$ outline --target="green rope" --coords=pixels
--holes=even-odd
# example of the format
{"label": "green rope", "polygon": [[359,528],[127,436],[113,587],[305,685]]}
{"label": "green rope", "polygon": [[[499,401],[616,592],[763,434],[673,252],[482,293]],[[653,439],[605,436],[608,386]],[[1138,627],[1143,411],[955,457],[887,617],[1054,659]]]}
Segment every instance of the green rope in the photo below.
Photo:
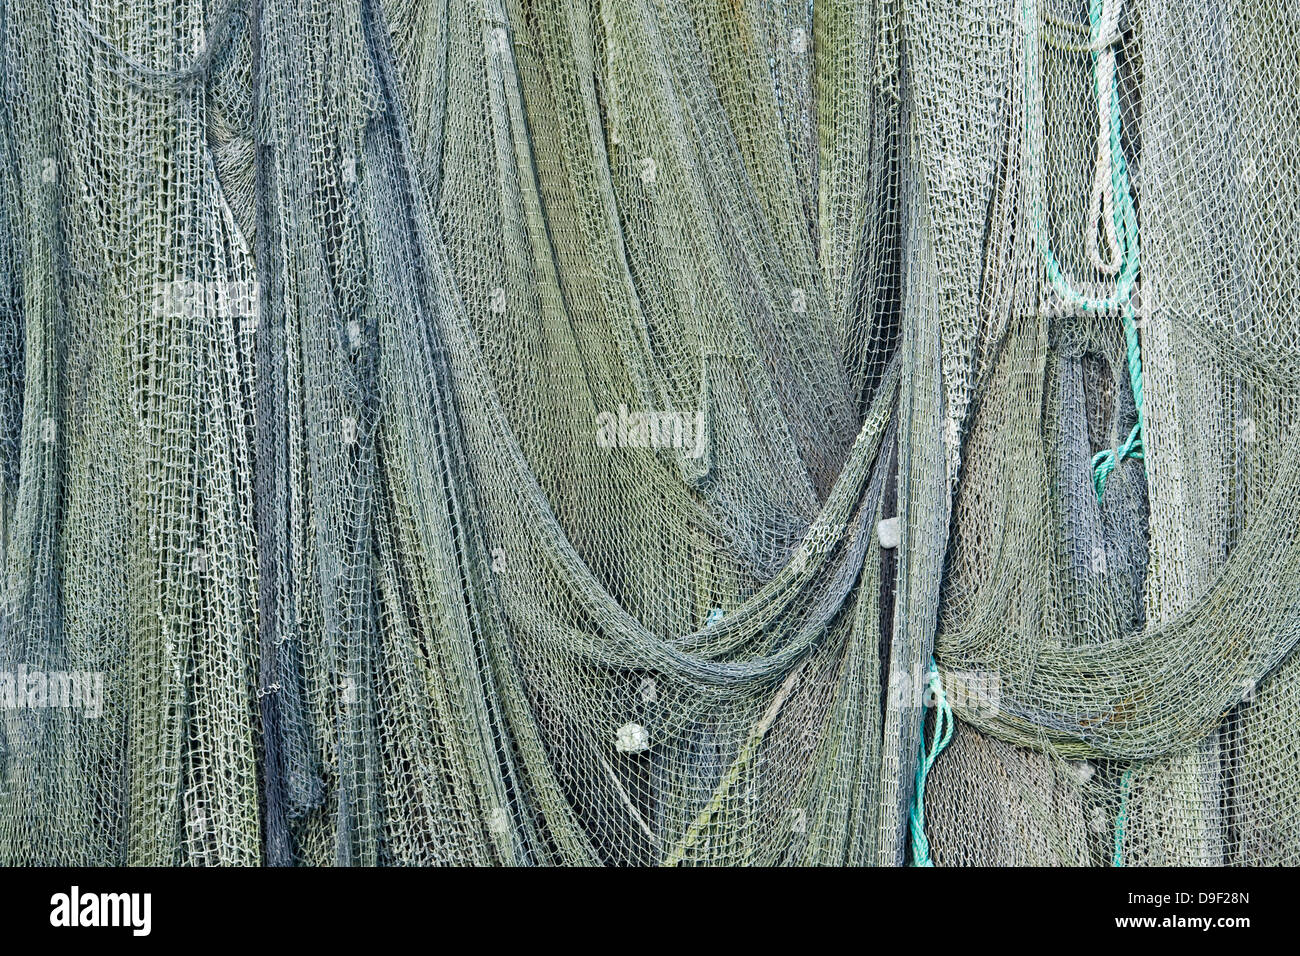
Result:
{"label": "green rope", "polygon": [[[1109,82],[1111,91],[1108,115],[1108,130],[1115,230],[1121,253],[1121,262],[1113,294],[1105,297],[1089,297],[1080,293],[1071,285],[1051,247],[1042,195],[1035,191],[1033,200],[1038,243],[1049,283],[1066,303],[1083,313],[1107,313],[1119,311],[1123,318],[1129,376],[1134,398],[1137,421],[1126,440],[1116,448],[1099,452],[1092,460],[1094,486],[1099,500],[1103,497],[1108,478],[1121,460],[1128,458],[1145,461],[1143,385],[1140,339],[1131,296],[1141,266],[1137,219],[1121,137],[1121,117],[1118,84],[1113,76]],[[1037,32],[1035,18],[1031,15],[1030,0],[1026,0],[1024,9],[1028,28],[1025,50],[1027,94],[1027,109],[1039,102],[1041,91],[1037,84]],[[1094,91],[1100,96],[1102,80],[1099,71],[1103,0],[1090,0],[1090,54],[1092,58]],[[1041,132],[1031,124],[1031,147],[1029,151],[1031,182],[1038,166]]]}
{"label": "green rope", "polygon": [[930,856],[930,845],[924,829],[924,796],[926,779],[937,758],[950,742],[954,731],[954,717],[943,690],[936,662],[931,656],[927,685],[935,699],[935,717],[931,747],[927,748],[925,741],[924,720],[922,726],[922,741],[916,776],[915,791],[910,813],[913,866],[921,867],[934,866]]}
{"label": "green rope", "polygon": [[[1101,452],[1093,458],[1094,484],[1099,501],[1103,497],[1108,477],[1121,460],[1127,457],[1144,461],[1144,427],[1143,376],[1139,335],[1131,298],[1132,282],[1139,270],[1140,260],[1137,219],[1122,145],[1120,104],[1117,79],[1112,79],[1109,118],[1109,135],[1112,164],[1111,176],[1115,199],[1115,225],[1125,253],[1125,265],[1120,277],[1127,276],[1131,262],[1131,277],[1122,287],[1122,310],[1127,362],[1136,411],[1136,423],[1125,442],[1116,449]],[[1090,41],[1095,44],[1100,40],[1102,0],[1090,0]],[[1101,80],[1098,72],[1100,53],[1095,49],[1091,52],[1094,74],[1094,89],[1100,89]],[[1121,291],[1118,287],[1114,303],[1119,304]]]}
{"label": "green rope", "polygon": [[1116,821],[1115,830],[1113,858],[1112,866],[1117,867],[1123,867],[1123,845],[1128,813],[1128,798],[1133,772],[1131,767],[1124,774],[1121,780],[1121,795],[1120,806]]}
{"label": "green rope", "polygon": [[1128,458],[1145,461],[1143,399],[1143,381],[1139,338],[1131,304],[1127,304],[1123,315],[1128,363],[1135,404],[1137,421],[1127,439],[1118,448],[1101,451],[1092,460],[1094,486],[1099,502],[1103,497],[1107,480],[1119,461]]}

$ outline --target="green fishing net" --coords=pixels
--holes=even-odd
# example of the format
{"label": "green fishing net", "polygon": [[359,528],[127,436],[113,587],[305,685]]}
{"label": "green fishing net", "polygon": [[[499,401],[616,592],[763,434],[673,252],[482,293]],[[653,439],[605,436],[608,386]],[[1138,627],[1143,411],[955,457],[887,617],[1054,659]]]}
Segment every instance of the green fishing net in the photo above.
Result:
{"label": "green fishing net", "polygon": [[1300,863],[1300,690],[1293,657],[1300,619],[1300,1],[1279,0],[119,0],[0,0],[0,864],[1105,865]]}

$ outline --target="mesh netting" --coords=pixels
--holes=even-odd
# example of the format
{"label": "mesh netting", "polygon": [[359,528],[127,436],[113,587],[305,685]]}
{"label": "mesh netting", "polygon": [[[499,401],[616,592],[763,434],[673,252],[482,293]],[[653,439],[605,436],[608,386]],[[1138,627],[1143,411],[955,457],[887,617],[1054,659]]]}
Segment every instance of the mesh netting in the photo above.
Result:
{"label": "mesh netting", "polygon": [[74,4],[14,0],[0,8],[0,705],[0,862],[11,864],[1300,864],[1300,696],[1291,651],[1300,634],[1300,73],[1300,0],[680,0],[138,0]]}

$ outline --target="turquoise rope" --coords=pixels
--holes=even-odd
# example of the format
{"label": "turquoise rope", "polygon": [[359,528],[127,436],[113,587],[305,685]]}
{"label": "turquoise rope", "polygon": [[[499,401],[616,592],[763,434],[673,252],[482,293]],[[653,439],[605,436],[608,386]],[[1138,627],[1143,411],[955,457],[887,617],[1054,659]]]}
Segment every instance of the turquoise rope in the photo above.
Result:
{"label": "turquoise rope", "polygon": [[[1051,248],[1041,196],[1035,192],[1034,205],[1039,247],[1049,282],[1063,300],[1079,311],[1093,313],[1120,311],[1123,319],[1129,376],[1134,398],[1137,422],[1125,441],[1116,448],[1099,452],[1092,461],[1094,487],[1099,500],[1103,497],[1108,478],[1120,461],[1126,458],[1145,461],[1143,384],[1140,339],[1132,301],[1132,293],[1140,268],[1139,231],[1127,166],[1122,147],[1119,84],[1114,81],[1109,107],[1109,131],[1113,201],[1116,235],[1121,251],[1121,264],[1113,294],[1105,297],[1085,297],[1071,285]],[[1027,105],[1031,96],[1041,95],[1036,84],[1037,44],[1036,22],[1026,41]],[[1102,0],[1090,0],[1090,40],[1094,48],[1100,39]],[[1098,70],[1100,50],[1092,49],[1094,92],[1100,89]],[[1029,151],[1032,182],[1038,161],[1036,141]],[[1027,1],[1024,9],[1027,21],[1033,21]]]}
{"label": "turquoise rope", "polygon": [[[1112,84],[1110,111],[1110,146],[1112,158],[1112,187],[1114,192],[1116,229],[1123,245],[1125,257],[1115,301],[1122,295],[1126,355],[1137,420],[1128,438],[1116,449],[1101,452],[1093,458],[1094,484],[1099,501],[1103,497],[1108,477],[1120,461],[1127,457],[1145,462],[1143,382],[1140,341],[1131,298],[1132,285],[1140,268],[1138,228],[1125,157],[1122,149],[1119,86],[1117,79]],[[1090,0],[1090,39],[1095,44],[1100,38],[1101,0]],[[1100,79],[1097,75],[1099,51],[1094,49],[1091,54],[1094,68],[1094,89],[1100,89]]]}
{"label": "turquoise rope", "polygon": [[1123,857],[1124,837],[1128,814],[1128,797],[1133,774],[1133,768],[1129,768],[1124,774],[1121,780],[1121,799],[1115,827],[1114,848],[1112,866],[1117,867],[1124,867]]}
{"label": "turquoise rope", "polygon": [[927,685],[935,698],[936,710],[932,743],[930,747],[926,748],[923,719],[921,748],[916,774],[915,791],[910,813],[913,866],[930,867],[934,864],[930,857],[930,845],[924,829],[924,796],[926,779],[939,755],[950,743],[954,730],[954,717],[943,690],[935,658],[931,655]]}
{"label": "turquoise rope", "polygon": [[1139,338],[1131,304],[1127,304],[1123,316],[1131,384],[1135,403],[1137,422],[1126,440],[1116,449],[1109,449],[1098,453],[1092,460],[1094,486],[1099,502],[1103,497],[1107,480],[1119,461],[1127,457],[1145,462],[1143,396],[1143,381]]}

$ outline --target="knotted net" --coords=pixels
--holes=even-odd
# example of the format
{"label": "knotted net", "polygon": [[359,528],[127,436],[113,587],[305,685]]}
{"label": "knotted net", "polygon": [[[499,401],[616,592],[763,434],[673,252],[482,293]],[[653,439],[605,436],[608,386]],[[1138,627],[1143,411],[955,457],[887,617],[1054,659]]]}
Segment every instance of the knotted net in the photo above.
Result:
{"label": "knotted net", "polygon": [[[0,357],[0,862],[80,864],[1111,864],[1300,862],[1300,760],[1291,651],[1300,631],[1299,125],[1291,108],[1300,74],[1300,2],[1148,0],[155,0],[0,3]],[[939,721],[926,715],[928,682],[957,716],[951,744],[930,763]]]}

